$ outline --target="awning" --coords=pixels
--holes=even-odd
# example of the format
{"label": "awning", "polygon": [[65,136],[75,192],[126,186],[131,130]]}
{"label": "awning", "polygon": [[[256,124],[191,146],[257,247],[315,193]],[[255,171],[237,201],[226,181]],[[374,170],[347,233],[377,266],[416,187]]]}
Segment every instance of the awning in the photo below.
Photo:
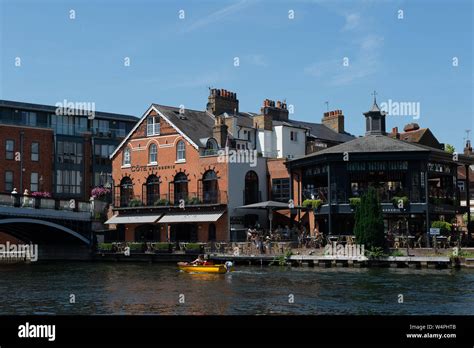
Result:
{"label": "awning", "polygon": [[164,215],[157,223],[178,223],[199,222],[214,222],[218,220],[225,212],[218,212],[216,213],[169,213]]}
{"label": "awning", "polygon": [[116,215],[114,216],[105,222],[105,224],[125,224],[146,223],[154,223],[163,215],[161,214],[157,215],[133,215],[129,216],[123,215],[124,216]]}

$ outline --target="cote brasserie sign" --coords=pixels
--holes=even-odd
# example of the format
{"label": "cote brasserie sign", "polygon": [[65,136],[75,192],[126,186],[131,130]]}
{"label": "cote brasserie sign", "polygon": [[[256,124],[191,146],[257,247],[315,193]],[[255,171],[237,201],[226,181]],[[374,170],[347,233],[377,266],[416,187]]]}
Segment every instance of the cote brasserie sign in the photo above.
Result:
{"label": "cote brasserie sign", "polygon": [[176,167],[173,165],[162,166],[154,165],[151,166],[147,165],[135,165],[130,167],[131,172],[141,172],[153,170],[160,170],[173,169]]}

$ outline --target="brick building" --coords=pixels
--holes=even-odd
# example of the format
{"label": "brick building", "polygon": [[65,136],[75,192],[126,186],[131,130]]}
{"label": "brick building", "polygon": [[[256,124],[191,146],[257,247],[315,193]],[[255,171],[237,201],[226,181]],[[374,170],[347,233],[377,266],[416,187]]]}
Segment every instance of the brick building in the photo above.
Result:
{"label": "brick building", "polygon": [[[224,90],[210,89],[206,110],[202,111],[152,104],[144,114],[141,119],[112,155],[114,191],[113,215],[107,223],[112,227],[108,239],[132,240],[211,241],[242,240],[245,236],[245,228],[257,224],[266,227],[269,221],[265,210],[240,209],[241,206],[273,199],[285,203],[290,199],[290,177],[284,163],[287,159],[306,155],[308,141],[324,145],[315,147],[314,151],[343,142],[354,137],[344,132],[342,111],[332,117],[338,120],[331,129],[330,125],[302,122],[289,119],[289,111],[285,103],[273,101],[266,99],[259,113],[239,112],[239,102],[235,93]],[[275,215],[286,223],[291,223],[292,213],[288,210]]]}
{"label": "brick building", "polygon": [[124,137],[133,127],[138,119],[132,116],[100,112],[94,112],[92,116],[85,114],[83,110],[68,108],[62,113],[58,113],[58,107],[11,101],[0,100],[0,193],[10,194],[15,187],[19,193],[40,191],[50,193],[54,198],[89,200],[91,188],[98,186],[107,186],[111,181],[111,163],[109,156]]}

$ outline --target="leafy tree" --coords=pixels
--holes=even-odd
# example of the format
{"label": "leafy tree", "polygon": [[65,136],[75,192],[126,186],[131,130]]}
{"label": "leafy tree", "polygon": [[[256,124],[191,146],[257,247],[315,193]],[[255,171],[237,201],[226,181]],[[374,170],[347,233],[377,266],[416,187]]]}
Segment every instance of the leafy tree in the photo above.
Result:
{"label": "leafy tree", "polygon": [[381,205],[377,196],[376,190],[372,187],[369,187],[367,193],[362,196],[361,199],[360,205],[356,208],[354,233],[358,244],[364,244],[367,249],[370,249],[380,247],[384,247],[384,225]]}
{"label": "leafy tree", "polygon": [[449,153],[452,154],[455,152],[455,148],[454,146],[449,144],[445,144],[444,150]]}

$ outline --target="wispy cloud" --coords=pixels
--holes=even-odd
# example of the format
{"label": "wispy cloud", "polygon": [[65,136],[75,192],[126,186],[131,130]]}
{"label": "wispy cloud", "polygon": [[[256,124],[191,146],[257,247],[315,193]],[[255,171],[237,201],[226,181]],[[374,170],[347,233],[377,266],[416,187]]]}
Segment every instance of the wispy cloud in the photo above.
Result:
{"label": "wispy cloud", "polygon": [[248,0],[243,0],[220,9],[202,18],[195,21],[188,26],[183,29],[184,32],[190,32],[209,25],[222,20],[227,17],[237,12],[242,10],[250,5],[252,3]]}
{"label": "wispy cloud", "polygon": [[356,29],[359,26],[361,17],[359,13],[348,13],[346,14],[345,15],[345,24],[343,28],[342,27],[342,31],[348,31]]}
{"label": "wispy cloud", "polygon": [[249,64],[262,67],[266,67],[269,65],[268,64],[265,58],[262,54],[248,54],[250,55],[245,55],[243,58],[244,62],[246,62]]}
{"label": "wispy cloud", "polygon": [[314,77],[326,80],[329,84],[337,86],[343,85],[347,85],[357,80],[367,77],[376,73],[380,65],[379,58],[384,39],[381,36],[370,34],[359,40],[355,40],[354,55],[347,55],[348,61],[348,66],[343,66],[343,61],[344,57],[334,58],[324,61],[317,62],[310,65],[304,69],[305,73]]}

